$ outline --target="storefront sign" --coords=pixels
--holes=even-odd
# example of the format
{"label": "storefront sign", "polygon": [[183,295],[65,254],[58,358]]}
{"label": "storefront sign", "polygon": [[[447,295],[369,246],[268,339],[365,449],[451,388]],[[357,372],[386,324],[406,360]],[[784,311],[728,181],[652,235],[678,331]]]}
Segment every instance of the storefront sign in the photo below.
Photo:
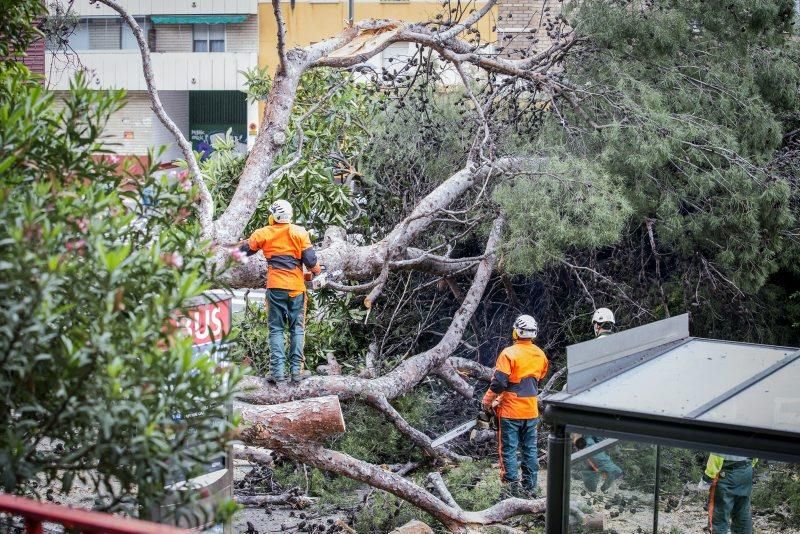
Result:
{"label": "storefront sign", "polygon": [[194,346],[196,347],[212,343],[220,343],[223,337],[231,331],[231,301],[229,297],[228,299],[202,304],[189,308],[184,315],[177,319],[177,325],[188,335],[192,337]]}

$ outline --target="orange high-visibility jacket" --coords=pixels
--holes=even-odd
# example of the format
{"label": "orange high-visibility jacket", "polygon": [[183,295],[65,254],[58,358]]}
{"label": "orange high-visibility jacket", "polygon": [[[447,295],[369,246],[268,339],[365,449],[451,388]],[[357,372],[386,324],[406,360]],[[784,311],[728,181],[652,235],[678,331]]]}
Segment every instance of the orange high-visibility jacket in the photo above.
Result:
{"label": "orange high-visibility jacket", "polygon": [[305,291],[305,286],[302,265],[316,274],[321,271],[308,233],[303,227],[292,224],[282,224],[278,223],[257,229],[248,240],[249,247],[253,251],[261,250],[268,262],[268,270],[267,289],[287,289],[292,297]]}
{"label": "orange high-visibility jacket", "polygon": [[533,419],[539,416],[537,397],[538,393],[539,381],[545,377],[548,371],[549,363],[544,352],[529,339],[519,339],[511,346],[503,350],[498,357],[490,386],[483,399],[484,404],[491,404],[499,394],[500,399],[495,411],[499,417],[513,419]]}

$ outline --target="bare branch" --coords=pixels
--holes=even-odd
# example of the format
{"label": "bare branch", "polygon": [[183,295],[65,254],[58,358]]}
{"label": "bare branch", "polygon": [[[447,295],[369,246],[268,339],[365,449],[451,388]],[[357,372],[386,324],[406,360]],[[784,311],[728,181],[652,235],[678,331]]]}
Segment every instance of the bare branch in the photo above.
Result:
{"label": "bare branch", "polygon": [[326,449],[318,445],[300,442],[286,438],[280,450],[286,456],[321,469],[365,483],[393,494],[432,515],[453,532],[465,532],[469,526],[488,525],[500,523],[512,517],[523,514],[541,514],[545,509],[545,499],[527,500],[515,498],[507,499],[485,510],[473,512],[464,511],[450,506],[429,492],[397,474],[384,470],[377,466],[354,458],[341,452]]}
{"label": "bare branch", "polygon": [[442,499],[447,505],[457,510],[461,510],[460,505],[455,500],[446,485],[440,473],[435,471],[433,471],[428,474],[427,481],[434,490]]}
{"label": "bare branch", "polygon": [[287,62],[285,44],[285,24],[283,18],[280,0],[272,0],[272,5],[277,27],[277,49],[279,61],[278,73],[283,73],[285,70]]}
{"label": "bare branch", "polygon": [[496,0],[489,0],[480,9],[476,11],[463,22],[454,25],[446,31],[440,32],[437,35],[438,40],[443,43],[455,37],[462,32],[475,24],[492,9],[497,2]]}
{"label": "bare branch", "polygon": [[433,374],[448,383],[454,390],[467,399],[473,399],[473,387],[462,377],[449,360],[443,363],[440,367],[434,370]]}

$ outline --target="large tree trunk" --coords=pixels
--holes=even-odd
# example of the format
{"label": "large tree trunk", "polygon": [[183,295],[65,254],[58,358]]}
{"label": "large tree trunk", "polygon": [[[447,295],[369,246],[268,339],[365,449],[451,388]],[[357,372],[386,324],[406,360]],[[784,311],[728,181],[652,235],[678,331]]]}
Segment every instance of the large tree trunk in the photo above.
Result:
{"label": "large tree trunk", "polygon": [[345,425],[338,396],[326,396],[267,406],[237,405],[242,415],[243,425],[238,431],[238,437],[248,444],[260,447],[273,448],[281,443],[276,437],[289,435],[308,442],[317,442],[345,431]]}

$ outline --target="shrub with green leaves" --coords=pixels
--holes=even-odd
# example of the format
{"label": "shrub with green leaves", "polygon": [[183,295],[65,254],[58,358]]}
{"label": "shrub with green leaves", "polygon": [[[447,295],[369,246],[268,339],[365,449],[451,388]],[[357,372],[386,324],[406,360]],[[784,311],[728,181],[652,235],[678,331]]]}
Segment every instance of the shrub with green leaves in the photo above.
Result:
{"label": "shrub with green leaves", "polygon": [[[191,340],[172,328],[170,320],[189,298],[196,297],[211,286],[214,277],[206,275],[207,245],[197,240],[197,228],[189,217],[195,191],[184,181],[155,176],[151,167],[141,177],[115,172],[118,157],[108,154],[98,138],[110,114],[121,106],[122,91],[91,91],[79,77],[60,106],[20,64],[0,63],[0,212],[4,223],[0,229],[0,420],[0,487],[8,493],[35,494],[47,486],[67,494],[79,479],[98,495],[97,507],[148,515],[168,493],[164,485],[199,473],[205,462],[222,451],[230,424],[224,408],[238,377],[220,370],[211,357],[192,355]],[[193,496],[182,491],[176,498],[184,503]]]}

